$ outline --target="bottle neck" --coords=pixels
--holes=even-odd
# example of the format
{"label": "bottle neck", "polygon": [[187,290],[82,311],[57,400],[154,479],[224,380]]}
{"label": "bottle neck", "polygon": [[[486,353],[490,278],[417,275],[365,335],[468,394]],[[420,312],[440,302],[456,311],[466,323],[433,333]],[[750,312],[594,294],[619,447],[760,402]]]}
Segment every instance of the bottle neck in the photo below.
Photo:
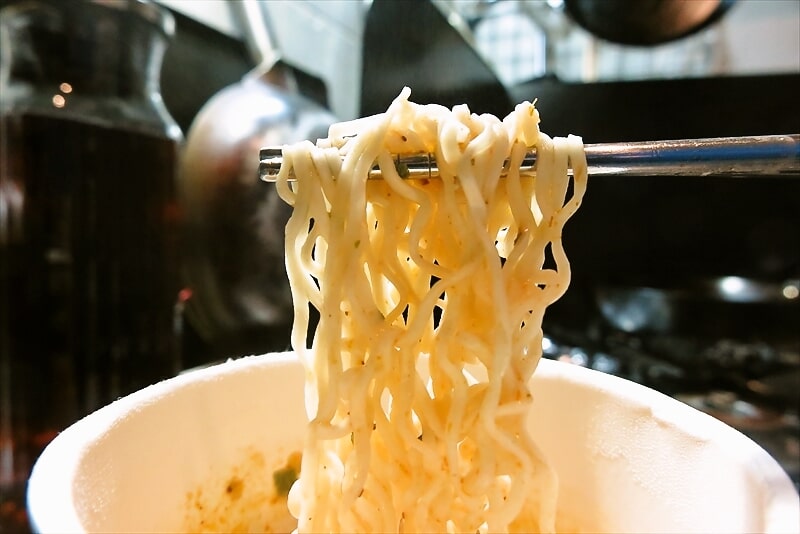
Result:
{"label": "bottle neck", "polygon": [[168,36],[157,24],[120,4],[113,8],[100,2],[77,1],[57,2],[41,0],[9,6],[3,10],[1,26],[2,60],[0,64],[0,90],[12,95],[40,93],[55,99],[54,104],[61,98],[90,98],[95,100],[112,99],[123,101],[137,101],[160,102],[159,78],[162,60],[168,43]]}

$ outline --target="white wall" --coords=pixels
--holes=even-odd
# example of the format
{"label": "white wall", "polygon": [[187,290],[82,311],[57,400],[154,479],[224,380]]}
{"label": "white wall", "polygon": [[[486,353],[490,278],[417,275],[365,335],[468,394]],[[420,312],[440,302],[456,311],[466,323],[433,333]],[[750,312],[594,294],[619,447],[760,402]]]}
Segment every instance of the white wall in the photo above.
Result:
{"label": "white wall", "polygon": [[800,72],[800,0],[741,0],[731,10],[728,17],[721,23],[720,40],[719,44],[726,52],[725,63],[721,63],[716,66],[718,72],[729,72],[739,74],[755,74],[781,72]]}

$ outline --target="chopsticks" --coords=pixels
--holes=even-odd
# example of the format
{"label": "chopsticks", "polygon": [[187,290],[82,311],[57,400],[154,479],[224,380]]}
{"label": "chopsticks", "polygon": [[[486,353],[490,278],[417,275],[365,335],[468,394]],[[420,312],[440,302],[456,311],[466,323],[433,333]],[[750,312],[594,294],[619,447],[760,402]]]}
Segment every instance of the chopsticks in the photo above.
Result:
{"label": "chopsticks", "polygon": [[[594,144],[585,145],[589,175],[638,176],[715,176],[738,177],[761,176],[786,177],[800,177],[800,134],[752,136]],[[434,155],[429,154],[396,155],[395,164],[400,176],[409,179],[427,179],[436,177],[438,172]],[[275,182],[282,163],[282,147],[267,147],[260,150],[259,178],[268,182]],[[533,150],[526,155],[520,168],[522,175],[535,175],[537,153]],[[376,166],[370,173],[370,178],[380,178],[380,171]],[[289,180],[297,179],[291,174]]]}

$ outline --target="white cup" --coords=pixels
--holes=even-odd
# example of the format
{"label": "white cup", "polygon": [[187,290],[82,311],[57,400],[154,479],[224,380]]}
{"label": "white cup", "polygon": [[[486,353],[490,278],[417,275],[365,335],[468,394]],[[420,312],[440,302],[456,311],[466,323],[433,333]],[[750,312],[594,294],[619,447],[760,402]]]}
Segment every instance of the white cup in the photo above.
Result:
{"label": "white cup", "polygon": [[[243,358],[178,376],[135,393],[97,411],[65,430],[46,448],[34,467],[28,489],[28,506],[34,529],[40,532],[176,532],[289,531],[295,526],[273,484],[273,472],[284,466],[292,453],[301,451],[305,421],[302,369],[292,352]],[[800,527],[800,501],[794,486],[775,460],[750,439],[719,421],[669,397],[629,381],[565,363],[543,360],[532,379],[536,405],[530,421],[532,432],[560,476],[560,526],[564,531],[611,532],[703,532],[797,532]]]}

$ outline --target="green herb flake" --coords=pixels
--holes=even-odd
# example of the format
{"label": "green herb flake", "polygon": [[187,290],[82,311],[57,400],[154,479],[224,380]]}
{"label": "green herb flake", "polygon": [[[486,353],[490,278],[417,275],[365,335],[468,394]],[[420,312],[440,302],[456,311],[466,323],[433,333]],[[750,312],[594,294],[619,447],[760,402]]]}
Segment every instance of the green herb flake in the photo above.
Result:
{"label": "green herb flake", "polygon": [[285,467],[277,470],[273,474],[273,480],[275,487],[276,493],[281,496],[288,496],[289,491],[298,477],[298,472],[289,466]]}
{"label": "green herb flake", "polygon": [[299,477],[301,458],[300,453],[293,453],[287,460],[287,464],[283,467],[273,472],[273,481],[276,493],[279,496],[286,497],[294,483]]}
{"label": "green herb flake", "polygon": [[410,177],[410,172],[409,168],[407,164],[398,160],[394,163],[399,176],[404,179]]}

